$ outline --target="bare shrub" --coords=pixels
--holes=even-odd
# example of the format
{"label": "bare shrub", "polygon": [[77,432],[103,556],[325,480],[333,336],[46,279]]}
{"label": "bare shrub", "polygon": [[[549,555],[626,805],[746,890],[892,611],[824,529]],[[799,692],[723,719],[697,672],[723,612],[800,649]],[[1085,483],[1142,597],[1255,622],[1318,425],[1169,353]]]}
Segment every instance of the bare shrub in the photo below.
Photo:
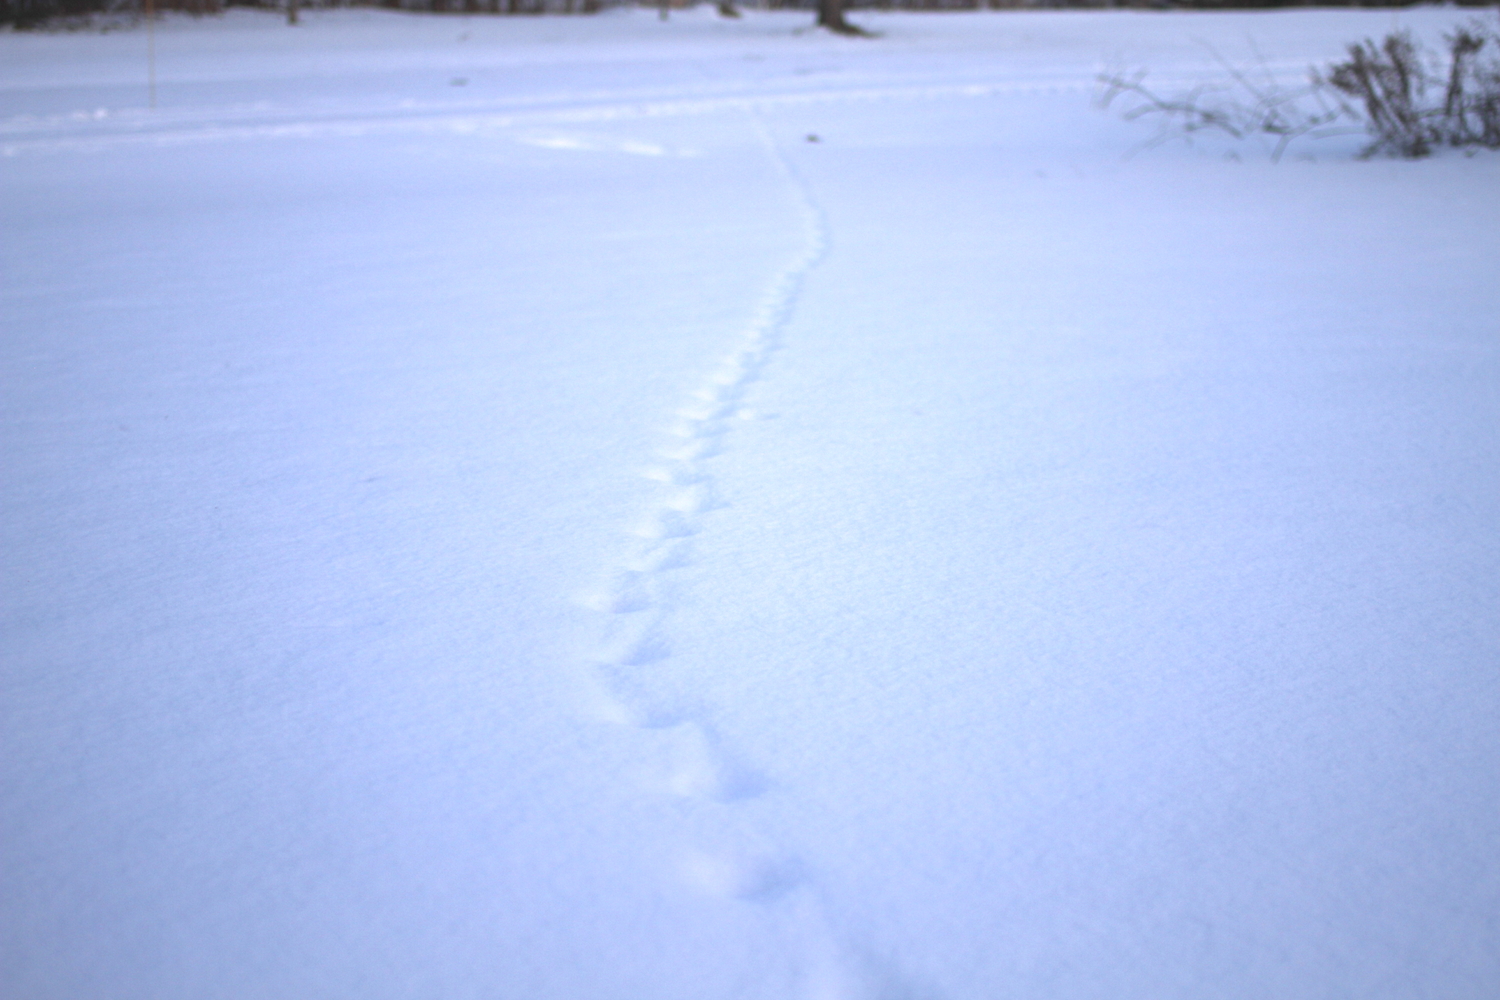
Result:
{"label": "bare shrub", "polygon": [[1383,148],[1408,158],[1428,155],[1436,132],[1430,111],[1424,105],[1430,77],[1422,66],[1418,50],[1407,31],[1387,36],[1378,47],[1371,39],[1348,47],[1349,61],[1332,66],[1327,81],[1337,90],[1361,102],[1369,130],[1376,136],[1376,142],[1365,151],[1367,156]]}
{"label": "bare shrub", "polygon": [[1433,72],[1434,60],[1405,32],[1388,35],[1378,46],[1372,39],[1348,47],[1349,60],[1332,66],[1326,78],[1328,85],[1358,102],[1365,123],[1374,140],[1362,155],[1385,153],[1414,158],[1429,155],[1434,145],[1500,147],[1500,36],[1477,21],[1444,37],[1448,48],[1446,72]]}
{"label": "bare shrub", "polygon": [[1273,140],[1272,161],[1279,160],[1293,139],[1329,128],[1348,114],[1345,102],[1330,99],[1326,86],[1315,77],[1306,85],[1290,88],[1278,83],[1268,72],[1259,80],[1220,60],[1228,75],[1228,82],[1198,85],[1176,97],[1162,97],[1144,85],[1146,72],[1101,74],[1100,106],[1110,108],[1119,100],[1127,103],[1122,116],[1127,120],[1152,119],[1158,124],[1158,134],[1144,145],[1151,146],[1175,137],[1191,138],[1197,133],[1211,130],[1239,140],[1258,136]]}
{"label": "bare shrub", "polygon": [[1391,33],[1378,43],[1370,39],[1348,46],[1346,60],[1309,73],[1307,84],[1291,87],[1278,83],[1269,71],[1254,75],[1220,60],[1228,79],[1198,85],[1186,92],[1167,98],[1144,86],[1146,72],[1102,74],[1100,103],[1107,108],[1123,102],[1125,120],[1154,119],[1159,131],[1145,146],[1210,130],[1237,139],[1260,137],[1274,139],[1271,158],[1278,161],[1291,141],[1302,136],[1324,137],[1362,129],[1373,139],[1360,156],[1383,154],[1412,158],[1427,157],[1437,146],[1500,148],[1500,34],[1477,20],[1445,36],[1446,54],[1432,54],[1406,32]]}

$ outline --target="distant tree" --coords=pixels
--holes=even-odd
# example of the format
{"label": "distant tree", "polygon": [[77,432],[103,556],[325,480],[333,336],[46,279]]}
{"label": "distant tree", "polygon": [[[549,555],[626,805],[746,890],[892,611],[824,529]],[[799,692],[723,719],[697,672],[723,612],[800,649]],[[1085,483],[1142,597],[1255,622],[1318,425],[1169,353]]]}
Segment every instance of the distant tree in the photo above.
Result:
{"label": "distant tree", "polygon": [[818,0],[818,8],[817,25],[839,34],[868,37],[870,33],[846,20],[844,14],[845,0]]}

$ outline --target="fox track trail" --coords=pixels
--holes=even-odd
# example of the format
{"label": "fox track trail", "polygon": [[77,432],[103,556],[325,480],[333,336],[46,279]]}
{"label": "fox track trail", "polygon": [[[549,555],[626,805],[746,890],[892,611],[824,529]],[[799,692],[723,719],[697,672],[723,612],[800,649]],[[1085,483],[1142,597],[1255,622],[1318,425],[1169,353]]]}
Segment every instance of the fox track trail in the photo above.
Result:
{"label": "fox track trail", "polygon": [[764,973],[756,995],[812,1000],[917,1000],[918,995],[892,967],[830,919],[816,872],[790,845],[764,831],[748,804],[776,794],[776,786],[755,762],[738,752],[708,699],[693,686],[693,678],[712,667],[681,662],[672,645],[672,624],[681,604],[677,570],[697,562],[695,540],[713,530],[716,513],[727,506],[714,475],[714,458],[733,448],[736,429],[755,417],[748,400],[755,383],[769,376],[804,283],[830,250],[829,224],[807,181],[773,137],[758,108],[746,113],[760,147],[801,219],[800,245],[769,281],[741,332],[702,381],[673,410],[654,461],[642,474],[659,485],[659,495],[624,530],[619,555],[608,560],[579,601],[598,615],[597,636],[581,672],[589,713],[596,722],[634,729],[641,757],[653,762],[639,777],[639,794],[670,797],[692,810],[690,846],[678,860],[678,875],[692,888],[733,905],[758,906],[782,952]]}

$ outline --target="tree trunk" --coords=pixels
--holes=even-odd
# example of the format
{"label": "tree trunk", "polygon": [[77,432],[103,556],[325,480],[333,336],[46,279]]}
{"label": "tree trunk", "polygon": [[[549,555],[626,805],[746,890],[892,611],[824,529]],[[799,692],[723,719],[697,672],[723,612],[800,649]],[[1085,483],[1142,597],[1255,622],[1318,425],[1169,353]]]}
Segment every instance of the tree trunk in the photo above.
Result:
{"label": "tree trunk", "polygon": [[862,29],[848,22],[844,16],[844,0],[818,0],[818,25],[836,33],[847,35],[863,36],[869,34]]}

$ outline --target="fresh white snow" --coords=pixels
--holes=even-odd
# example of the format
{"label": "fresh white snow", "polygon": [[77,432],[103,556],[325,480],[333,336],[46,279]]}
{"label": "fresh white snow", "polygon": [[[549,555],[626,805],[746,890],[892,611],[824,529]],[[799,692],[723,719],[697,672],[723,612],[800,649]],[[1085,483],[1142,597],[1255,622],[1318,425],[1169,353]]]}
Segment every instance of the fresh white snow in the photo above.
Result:
{"label": "fresh white snow", "polygon": [[295,30],[270,12],[163,21],[156,31],[158,107],[147,108],[145,32],[0,35],[0,552],[0,732],[0,993],[9,998],[507,998],[577,1000],[978,1000],[982,998],[1479,998],[1500,995],[1500,204],[1496,156],[1358,161],[1359,136],[1299,140],[1276,166],[1257,143],[1169,143],[1128,156],[1153,134],[1091,106],[1100,69],[1146,67],[1165,89],[1219,74],[1214,54],[1291,81],[1360,38],[1407,26],[1433,42],[1462,11],[855,13],[879,40],[813,33],[806,11],[719,19],[707,8],[540,19],[311,10]]}

